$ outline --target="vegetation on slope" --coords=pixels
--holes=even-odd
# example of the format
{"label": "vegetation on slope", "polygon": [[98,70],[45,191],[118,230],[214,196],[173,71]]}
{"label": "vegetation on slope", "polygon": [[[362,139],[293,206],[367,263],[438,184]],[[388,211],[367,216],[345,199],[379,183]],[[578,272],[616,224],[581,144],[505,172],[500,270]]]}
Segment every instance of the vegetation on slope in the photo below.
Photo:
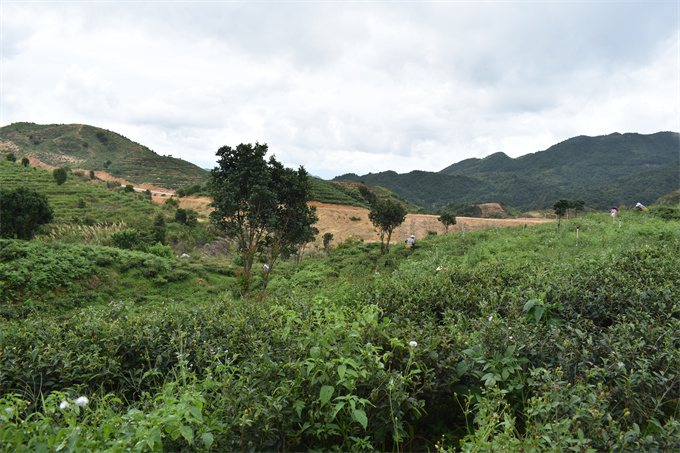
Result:
{"label": "vegetation on slope", "polygon": [[[606,214],[593,214],[562,222],[559,231],[554,224],[428,237],[418,241],[416,250],[395,247],[381,257],[378,246],[350,240],[325,254],[281,265],[264,299],[232,299],[227,293],[200,292],[201,283],[182,279],[183,296],[130,303],[121,295],[102,308],[79,305],[55,318],[41,311],[14,320],[0,320],[0,439],[14,451],[67,448],[71,451],[105,450],[280,451],[328,450],[357,451],[521,451],[674,451],[680,447],[678,402],[680,398],[680,353],[677,346],[680,317],[680,230],[676,220],[663,220],[655,207],[648,212],[621,211],[616,219]],[[2,250],[20,250],[31,245],[8,240]],[[23,258],[8,252],[0,258],[5,266]],[[87,252],[106,257],[107,248],[92,248]]]}
{"label": "vegetation on slope", "polygon": [[[642,196],[648,204],[677,188],[678,158],[677,154],[679,135],[672,132],[661,132],[652,135],[629,134],[614,134],[598,137],[576,137],[553,146],[547,150],[512,159],[500,152],[481,159],[469,159],[453,165],[437,173],[415,171],[405,174],[398,174],[390,171],[360,176],[352,174],[339,176],[335,180],[350,181],[363,181],[368,184],[383,186],[407,199],[436,212],[450,202],[502,202],[524,210],[551,208],[554,199],[574,197],[584,199],[588,206],[607,206],[614,199],[620,200],[617,204],[634,204]],[[666,177],[674,172],[676,176],[674,183]],[[624,194],[633,194],[634,199],[622,198]]]}
{"label": "vegetation on slope", "polygon": [[207,171],[181,159],[159,155],[145,146],[134,142],[114,132],[92,126],[75,124],[41,125],[30,123],[14,123],[0,128],[1,150],[13,151],[18,160],[24,157],[33,157],[43,162],[56,167],[64,166],[89,170],[105,170],[116,176],[136,184],[146,183],[168,188],[176,188],[206,181],[209,175]]}

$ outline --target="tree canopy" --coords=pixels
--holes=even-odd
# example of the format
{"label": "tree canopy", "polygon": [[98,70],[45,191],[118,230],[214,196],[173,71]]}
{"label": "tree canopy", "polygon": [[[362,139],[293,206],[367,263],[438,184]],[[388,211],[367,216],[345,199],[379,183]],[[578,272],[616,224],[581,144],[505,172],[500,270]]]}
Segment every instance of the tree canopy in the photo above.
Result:
{"label": "tree canopy", "polygon": [[0,189],[0,237],[6,238],[31,239],[39,225],[45,224],[51,222],[53,218],[53,210],[48,201],[46,195],[40,193],[26,188],[21,187],[13,190]]}
{"label": "tree canopy", "polygon": [[449,233],[448,232],[449,227],[456,224],[457,223],[456,218],[456,217],[453,213],[449,212],[444,212],[438,217],[438,221],[442,222],[445,228],[445,233]]}
{"label": "tree canopy", "polygon": [[61,168],[54,169],[53,172],[53,176],[57,183],[57,185],[60,185],[66,182],[68,176],[67,169],[63,167],[59,167]]}
{"label": "tree canopy", "polygon": [[265,159],[268,149],[267,144],[239,144],[236,148],[225,146],[217,150],[218,164],[212,171],[209,189],[213,198],[211,218],[215,225],[224,230],[227,235],[235,240],[241,253],[243,267],[240,277],[243,294],[247,296],[252,280],[252,265],[257,256],[263,256],[269,263],[269,273],[278,257],[287,255],[303,242],[312,240],[316,229],[311,226],[317,221],[314,208],[307,205],[310,197],[310,189],[306,170],[302,166],[296,171],[285,167],[273,157]]}
{"label": "tree canopy", "polygon": [[[368,216],[372,223],[379,231],[381,242],[381,252],[388,250],[391,237],[393,231],[397,227],[404,221],[407,213],[406,208],[400,203],[384,199],[379,199],[373,206]],[[385,236],[387,233],[387,245],[385,245]]]}

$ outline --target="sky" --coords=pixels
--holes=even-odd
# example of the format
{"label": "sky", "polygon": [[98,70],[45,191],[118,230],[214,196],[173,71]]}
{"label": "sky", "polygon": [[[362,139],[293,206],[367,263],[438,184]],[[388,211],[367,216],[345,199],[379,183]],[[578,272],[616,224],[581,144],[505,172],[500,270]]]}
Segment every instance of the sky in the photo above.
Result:
{"label": "sky", "polygon": [[304,166],[311,175],[327,179],[347,173],[437,171],[467,158],[481,158],[499,151],[513,157],[540,151],[574,136],[634,132],[645,134],[680,130],[680,1],[431,1],[0,1],[0,126],[22,121],[43,124],[86,124],[114,131],[163,155],[172,155],[208,169],[216,166],[216,150],[225,145],[235,147],[241,143],[266,143],[277,160],[290,167]]}

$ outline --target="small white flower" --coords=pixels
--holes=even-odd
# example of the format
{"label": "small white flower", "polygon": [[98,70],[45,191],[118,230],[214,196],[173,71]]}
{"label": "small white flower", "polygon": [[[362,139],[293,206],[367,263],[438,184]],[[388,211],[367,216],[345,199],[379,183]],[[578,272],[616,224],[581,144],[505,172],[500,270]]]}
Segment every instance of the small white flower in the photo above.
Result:
{"label": "small white flower", "polygon": [[418,343],[415,341],[410,341],[409,344],[412,348],[414,348],[418,346]]}
{"label": "small white flower", "polygon": [[69,403],[66,401],[62,401],[59,406],[60,409],[63,410],[67,409],[69,407]]}
{"label": "small white flower", "polygon": [[512,340],[513,338],[513,336],[509,336],[509,339]]}
{"label": "small white flower", "polygon": [[78,398],[77,398],[75,402],[76,405],[82,407],[84,407],[88,405],[89,404],[89,400],[87,397],[83,396],[82,396]]}
{"label": "small white flower", "polygon": [[488,321],[491,322],[493,318],[493,316],[489,316]]}
{"label": "small white flower", "polygon": [[622,369],[624,367],[624,363],[620,361],[617,364],[619,369]]}

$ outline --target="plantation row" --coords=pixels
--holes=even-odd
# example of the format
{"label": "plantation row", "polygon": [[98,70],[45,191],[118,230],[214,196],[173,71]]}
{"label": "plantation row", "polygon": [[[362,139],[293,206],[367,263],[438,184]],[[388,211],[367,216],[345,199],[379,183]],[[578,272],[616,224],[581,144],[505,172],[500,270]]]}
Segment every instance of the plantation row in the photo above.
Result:
{"label": "plantation row", "polygon": [[[347,241],[326,257],[304,258],[299,266],[283,262],[269,285],[267,297],[243,300],[200,289],[203,284],[217,288],[234,282],[206,264],[173,262],[173,258],[92,246],[69,246],[69,252],[82,256],[63,266],[82,269],[82,274],[65,276],[63,286],[114,273],[142,282],[144,268],[159,267],[153,279],[186,271],[185,278],[160,287],[180,293],[182,298],[115,299],[95,307],[83,301],[75,310],[55,316],[24,312],[0,323],[0,440],[9,451],[328,451],[671,451],[679,449],[680,345],[680,227],[678,222],[638,212],[621,212],[618,220],[606,215],[591,215],[556,224],[423,238],[415,251],[395,247],[382,257],[378,245]],[[0,242],[0,261],[5,269],[40,254],[24,243]],[[135,259],[149,262],[125,270]],[[10,290],[29,292],[27,283]],[[196,288],[196,296],[179,289]],[[195,269],[204,274],[197,285]]]}

